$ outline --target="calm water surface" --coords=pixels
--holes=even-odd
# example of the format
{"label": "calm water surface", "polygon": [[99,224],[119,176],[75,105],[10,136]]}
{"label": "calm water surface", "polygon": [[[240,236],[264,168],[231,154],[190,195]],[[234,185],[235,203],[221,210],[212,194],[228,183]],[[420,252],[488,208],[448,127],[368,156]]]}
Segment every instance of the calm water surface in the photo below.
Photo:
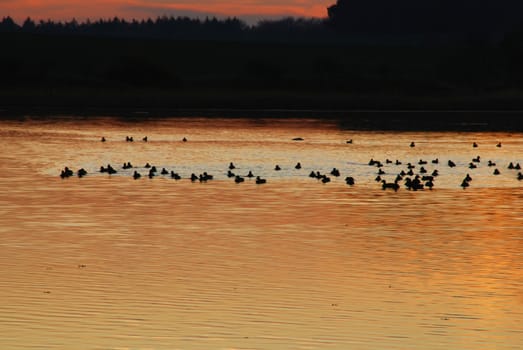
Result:
{"label": "calm water surface", "polygon": [[[509,162],[523,162],[523,135],[507,133],[397,132],[368,132],[340,129],[335,123],[310,120],[176,119],[124,122],[112,118],[0,121],[0,349],[520,349],[523,341],[523,181],[517,181],[517,170],[506,169]],[[403,165],[384,164],[385,180],[392,181],[408,162],[428,161],[427,170],[440,170],[433,191],[384,191],[375,180],[378,168],[367,165],[369,159],[403,161]],[[267,179],[267,185],[256,185],[252,179],[237,185],[225,175],[230,161],[237,166],[234,172],[245,176],[249,170]],[[185,178],[178,181],[165,177],[146,178],[145,162],[177,172]],[[342,174],[325,185],[307,175],[312,171],[328,172],[336,166]],[[65,166],[90,172],[86,177],[61,179],[58,175]],[[188,175],[205,171],[215,176],[213,181],[190,183]],[[111,176],[96,171],[110,162],[119,172]],[[474,179],[465,191],[459,185],[468,172]],[[481,160],[477,169],[467,169],[470,160],[480,154]],[[502,174],[495,176],[486,161],[494,161]],[[348,187],[343,180],[349,174],[357,183]],[[135,169],[145,175],[136,181],[130,176]],[[129,161],[137,168],[124,170],[120,166]],[[445,165],[450,158],[458,165],[453,169]],[[125,142],[125,136],[134,136],[135,143]],[[293,169],[298,160],[303,169]],[[283,170],[273,171],[277,163]],[[149,142],[140,141],[147,134]]]}

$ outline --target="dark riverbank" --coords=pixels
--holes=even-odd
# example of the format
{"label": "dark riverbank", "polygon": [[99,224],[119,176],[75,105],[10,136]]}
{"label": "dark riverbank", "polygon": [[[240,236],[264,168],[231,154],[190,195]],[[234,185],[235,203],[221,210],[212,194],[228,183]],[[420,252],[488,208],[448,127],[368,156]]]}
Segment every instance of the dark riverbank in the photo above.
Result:
{"label": "dark riverbank", "polygon": [[514,94],[459,97],[431,97],[384,95],[373,96],[331,92],[325,93],[300,93],[285,91],[236,91],[230,90],[172,91],[148,89],[144,90],[72,89],[66,91],[62,89],[37,90],[17,89],[0,93],[0,118],[7,119],[11,118],[69,116],[87,117],[98,116],[114,116],[129,120],[153,118],[174,117],[318,118],[337,120],[343,128],[387,130],[453,130],[474,131],[478,130],[523,131],[523,100]]}

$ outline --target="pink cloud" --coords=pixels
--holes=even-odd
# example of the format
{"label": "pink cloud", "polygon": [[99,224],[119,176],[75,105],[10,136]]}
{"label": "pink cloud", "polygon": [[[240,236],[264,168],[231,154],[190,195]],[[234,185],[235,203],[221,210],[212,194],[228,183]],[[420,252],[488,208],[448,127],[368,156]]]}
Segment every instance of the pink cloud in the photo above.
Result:
{"label": "pink cloud", "polygon": [[326,17],[326,7],[332,4],[336,0],[289,0],[285,1],[267,0],[239,0],[229,1],[201,0],[197,2],[186,0],[133,0],[129,1],[117,0],[0,0],[0,15],[14,17],[18,22],[28,17],[38,19],[68,20],[75,18],[79,20],[89,19],[108,18],[116,16],[126,18],[142,18],[153,17],[164,14],[176,16],[178,12],[183,15],[190,13],[201,13],[220,16],[257,16],[261,18],[279,16],[314,17]]}

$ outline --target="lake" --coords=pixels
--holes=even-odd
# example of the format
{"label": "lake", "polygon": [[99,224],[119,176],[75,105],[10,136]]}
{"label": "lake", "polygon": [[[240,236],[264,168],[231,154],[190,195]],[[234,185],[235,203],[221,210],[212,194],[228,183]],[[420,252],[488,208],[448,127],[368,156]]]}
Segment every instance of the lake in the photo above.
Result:
{"label": "lake", "polygon": [[[104,117],[19,118],[0,122],[0,345],[2,349],[499,349],[519,349],[523,343],[523,186],[511,164],[523,163],[523,134],[504,132],[407,132],[350,130],[335,121],[316,119],[266,119],[172,118],[133,120]],[[425,166],[428,175],[437,169],[433,190],[408,190],[400,180],[400,190],[383,190],[377,174],[390,184],[401,170],[408,171],[407,163],[411,163],[416,174]],[[149,179],[146,163],[180,174],[180,181],[159,173]],[[188,176],[208,172],[214,180],[191,182]],[[241,184],[226,176],[231,162],[236,166],[231,171],[245,179]],[[328,175],[329,183],[308,176],[312,171]],[[63,180],[59,175],[66,165],[76,173]],[[99,173],[100,166],[112,165],[117,174]],[[249,171],[268,182],[257,185],[254,178],[245,177]],[[460,187],[467,173],[472,177],[469,188]],[[75,171],[83,167],[88,174],[80,179]],[[369,166],[369,159],[379,160],[383,167]],[[347,175],[355,179],[353,186],[344,183]],[[329,175],[333,167],[339,170],[340,177]],[[121,169],[128,161],[134,168]],[[134,170],[143,176],[133,180]]]}

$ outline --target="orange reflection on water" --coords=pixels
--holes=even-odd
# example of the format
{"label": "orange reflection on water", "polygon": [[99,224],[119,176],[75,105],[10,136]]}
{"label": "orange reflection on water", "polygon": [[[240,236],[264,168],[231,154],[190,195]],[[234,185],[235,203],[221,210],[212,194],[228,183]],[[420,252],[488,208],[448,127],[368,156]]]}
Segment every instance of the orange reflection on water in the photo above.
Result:
{"label": "orange reflection on water", "polygon": [[[324,185],[291,168],[295,161],[326,171],[337,165],[338,157],[367,160],[373,151],[382,155],[400,149],[387,135],[356,134],[357,147],[348,152],[344,133],[320,122],[298,128],[287,120],[271,130],[270,123],[255,126],[242,120],[234,125],[234,138],[225,131],[230,120],[202,123],[180,120],[138,125],[109,124],[24,125],[27,137],[0,130],[8,152],[0,154],[7,176],[0,179],[0,327],[0,348],[25,349],[38,346],[50,349],[143,348],[163,349],[236,348],[436,349],[449,348],[511,348],[523,343],[523,329],[520,322],[523,311],[521,237],[523,212],[519,205],[523,192],[520,187],[437,188],[433,191],[383,191],[372,179],[364,181],[366,166],[352,165],[358,184],[348,188],[340,178]],[[84,178],[59,179],[57,171],[65,162],[75,167],[91,164],[94,170],[102,161],[118,164],[129,159],[138,165],[150,160],[184,170],[185,177],[192,171],[214,168],[215,180],[203,183],[163,178],[133,180],[129,175],[108,176],[92,173]],[[230,160],[237,162],[239,171],[246,173],[251,167],[270,181],[258,187],[250,180],[238,185],[223,175]],[[127,134],[142,135],[146,133],[151,142],[130,144],[121,141]],[[279,176],[271,172],[277,158],[285,168]],[[413,135],[399,134],[393,138],[402,144]],[[101,128],[110,142],[99,143]],[[296,135],[306,139],[301,144],[291,141]],[[420,155],[406,152],[401,156],[418,159]],[[469,149],[451,155],[465,158]],[[485,142],[500,135],[483,135]],[[450,133],[447,143],[459,138]],[[190,139],[186,144],[180,141],[185,134]]]}

